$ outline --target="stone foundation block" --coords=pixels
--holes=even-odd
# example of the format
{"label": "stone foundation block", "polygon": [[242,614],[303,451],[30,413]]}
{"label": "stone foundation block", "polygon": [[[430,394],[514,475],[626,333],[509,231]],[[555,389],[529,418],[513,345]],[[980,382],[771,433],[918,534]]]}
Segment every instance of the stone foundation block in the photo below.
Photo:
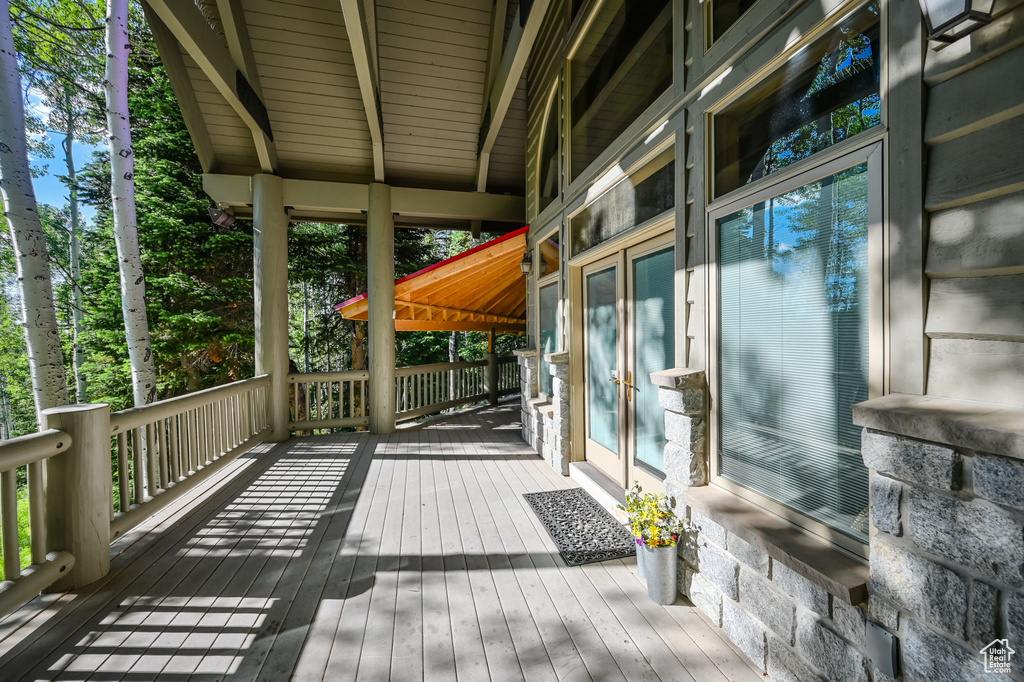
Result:
{"label": "stone foundation block", "polygon": [[696,453],[669,440],[664,449],[664,468],[666,476],[675,480],[685,486],[695,486],[706,485],[708,481],[706,461],[706,457],[701,453]]}
{"label": "stone foundation block", "polygon": [[772,565],[772,581],[779,589],[793,597],[805,607],[823,616],[829,616],[829,595],[825,590],[776,560]]}
{"label": "stone foundation block", "polygon": [[863,647],[865,642],[866,614],[864,610],[858,606],[848,604],[840,599],[833,598],[832,603],[832,620],[836,630],[840,635],[857,646]]}
{"label": "stone foundation block", "polygon": [[703,415],[705,405],[703,389],[688,389],[679,391],[662,388],[658,388],[658,401],[660,406],[666,410],[690,416],[698,417]]}
{"label": "stone foundation block", "polygon": [[928,487],[946,490],[959,489],[961,477],[961,458],[953,449],[940,445],[866,429],[862,438],[862,455],[865,465],[890,477]]}
{"label": "stone foundation block", "polygon": [[998,589],[986,583],[978,581],[972,581],[971,587],[970,608],[968,619],[968,639],[980,646],[984,646],[998,637],[996,627],[999,617],[999,593]]}
{"label": "stone foundation block", "polygon": [[830,630],[814,616],[805,612],[801,614],[797,627],[797,648],[801,655],[815,667],[823,672],[828,679],[846,682],[868,682],[868,663],[864,656],[838,635]]}
{"label": "stone foundation block", "polygon": [[785,644],[773,637],[769,637],[768,644],[768,665],[767,670],[772,682],[829,682],[811,669],[800,657]]}
{"label": "stone foundation block", "polygon": [[977,453],[973,461],[973,486],[976,494],[991,501],[1024,511],[1024,463],[1009,458]]}
{"label": "stone foundation block", "polygon": [[722,623],[722,610],[723,596],[721,591],[699,573],[691,569],[686,569],[684,576],[684,583],[681,590],[716,626],[721,627]]}
{"label": "stone foundation block", "polygon": [[909,517],[909,534],[912,540],[923,549],[961,565],[971,567],[983,576],[1015,586],[1024,586],[1024,576],[1019,569],[1024,562],[1024,525],[1006,510],[985,500],[976,499],[966,502],[950,495],[913,487],[910,492]]}
{"label": "stone foundation block", "polygon": [[871,594],[868,601],[868,611],[871,619],[885,628],[893,632],[897,631],[899,627],[900,614],[898,608],[877,595]]}
{"label": "stone foundation block", "polygon": [[769,577],[769,557],[763,549],[749,543],[738,536],[728,532],[726,550],[757,574],[765,578]]}
{"label": "stone foundation block", "polygon": [[1002,682],[1008,682],[1009,678],[1001,675],[985,673],[981,657],[978,653],[965,648],[936,633],[914,620],[910,620],[903,641],[904,682],[962,682],[966,680],[998,680]]}
{"label": "stone foundation block", "polygon": [[739,584],[740,604],[742,608],[762,622],[782,640],[789,645],[793,645],[796,619],[796,608],[794,603],[789,597],[774,589],[767,580],[763,580],[744,567],[740,572]]}
{"label": "stone foundation block", "polygon": [[874,592],[914,613],[927,622],[956,636],[964,637],[967,607],[966,583],[960,575],[940,565],[884,543],[873,543],[871,551],[871,569],[870,586]]}
{"label": "stone foundation block", "polygon": [[900,502],[902,497],[903,487],[901,483],[877,473],[871,478],[870,493],[870,509],[873,522],[878,529],[898,536],[902,535],[903,530],[900,512]]}
{"label": "stone foundation block", "polygon": [[[1007,637],[1013,642],[1024,642],[1024,594],[1018,593],[1011,596],[1007,601],[1007,610],[1006,633]],[[1015,657],[1015,663],[1018,669],[1024,668],[1024,657],[1019,658]]]}
{"label": "stone foundation block", "polygon": [[766,634],[763,628],[737,605],[729,600],[723,600],[722,627],[730,640],[761,670],[765,670],[767,662],[767,651]]}
{"label": "stone foundation block", "polygon": [[704,420],[671,412],[665,412],[666,438],[686,451],[703,454],[705,450],[705,435],[706,429]]}
{"label": "stone foundation block", "polygon": [[697,569],[702,575],[715,585],[728,597],[733,600],[738,599],[738,584],[739,564],[730,556],[705,540],[699,539],[697,553]]}
{"label": "stone foundation block", "polygon": [[720,525],[697,511],[691,511],[691,522],[706,539],[722,547],[726,547],[726,530]]}

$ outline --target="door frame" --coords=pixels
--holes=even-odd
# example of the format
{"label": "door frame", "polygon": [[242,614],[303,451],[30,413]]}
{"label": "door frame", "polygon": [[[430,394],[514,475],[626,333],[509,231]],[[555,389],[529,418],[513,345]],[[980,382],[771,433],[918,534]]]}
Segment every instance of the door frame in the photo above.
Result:
{"label": "door frame", "polygon": [[569,351],[571,441],[570,462],[585,462],[586,423],[584,382],[585,378],[584,345],[584,319],[585,311],[582,298],[583,284],[583,268],[599,260],[664,234],[673,234],[676,227],[676,209],[670,209],[662,214],[571,259],[565,267],[567,280],[565,301],[568,309],[565,318],[568,322],[565,336],[566,346]]}

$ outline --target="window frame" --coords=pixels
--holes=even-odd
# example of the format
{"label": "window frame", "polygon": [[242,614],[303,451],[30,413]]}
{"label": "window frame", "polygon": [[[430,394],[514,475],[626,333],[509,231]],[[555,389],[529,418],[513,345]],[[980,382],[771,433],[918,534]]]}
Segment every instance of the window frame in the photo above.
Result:
{"label": "window frame", "polygon": [[867,558],[869,545],[760,493],[725,478],[720,473],[721,412],[719,398],[721,391],[720,277],[718,263],[718,219],[742,209],[788,192],[861,163],[867,162],[868,202],[869,314],[869,399],[884,395],[886,373],[885,339],[888,315],[885,293],[888,271],[885,261],[885,245],[888,241],[888,229],[884,222],[883,142],[877,139],[861,139],[856,149],[828,154],[834,147],[812,155],[803,161],[815,160],[813,165],[801,163],[800,172],[772,174],[735,191],[708,206],[706,212],[708,279],[707,283],[708,337],[707,355],[710,398],[708,446],[710,484],[750,502],[782,519],[804,532],[823,540],[857,558]]}
{"label": "window frame", "polygon": [[[562,202],[564,185],[563,180],[563,119],[560,106],[561,78],[556,77],[546,102],[538,138],[539,142],[536,164],[536,180],[535,191],[536,215],[541,216],[552,210],[552,206],[560,206]],[[543,144],[548,128],[548,124],[552,108],[556,109],[556,122],[557,136],[555,157],[556,161],[556,195],[547,206],[541,207],[542,196],[543,168],[545,160],[543,156]]]}
{"label": "window frame", "polygon": [[[537,341],[538,361],[537,395],[549,400],[553,397],[541,391],[540,373],[546,367],[541,346],[541,315],[540,290],[554,284],[556,288],[557,307],[555,336],[556,340],[556,352],[560,352],[564,346],[563,299],[562,281],[561,274],[563,270],[565,260],[562,255],[563,245],[561,224],[556,224],[539,233],[532,248],[532,257],[535,264],[537,274],[534,279],[536,303],[535,309],[536,337]],[[559,269],[542,277],[539,273],[542,260],[541,249],[541,244],[554,235],[559,235]]]}
{"label": "window frame", "polygon": [[683,3],[674,0],[670,2],[670,27],[672,39],[672,80],[669,86],[641,113],[586,166],[580,169],[574,178],[571,155],[572,143],[572,62],[604,4],[602,0],[588,0],[568,29],[566,40],[567,47],[562,62],[564,97],[565,106],[562,115],[562,148],[565,197],[572,195],[581,188],[595,181],[594,175],[599,169],[607,167],[616,155],[621,155],[623,142],[632,140],[649,128],[670,109],[680,93],[683,77],[681,65],[682,46],[685,32],[681,33],[681,17],[683,13]]}

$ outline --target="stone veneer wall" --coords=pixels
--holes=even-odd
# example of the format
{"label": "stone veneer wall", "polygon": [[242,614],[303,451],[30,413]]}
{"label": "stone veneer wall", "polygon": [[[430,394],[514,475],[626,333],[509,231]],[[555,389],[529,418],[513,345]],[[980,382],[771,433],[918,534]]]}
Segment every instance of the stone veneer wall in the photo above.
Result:
{"label": "stone veneer wall", "polygon": [[569,358],[567,351],[546,355],[552,377],[552,396],[548,399],[538,397],[539,373],[541,366],[536,349],[514,351],[519,360],[521,371],[522,428],[523,439],[544,458],[553,469],[564,475],[569,475],[570,451],[569,441],[570,411],[569,403],[570,389],[568,380]]}
{"label": "stone veneer wall", "polygon": [[[689,519],[695,530],[679,547],[680,590],[760,668],[767,671],[775,682],[811,682],[815,681],[854,682],[882,681],[885,677],[873,671],[864,649],[866,615],[863,607],[850,604],[768,554],[764,546],[740,537],[691,507],[684,505],[681,515]],[[688,488],[709,483],[706,440],[706,380],[703,372],[672,370],[651,375],[659,390],[659,403],[666,409],[665,491],[682,500]]]}
{"label": "stone veneer wall", "polygon": [[[1024,463],[1024,439],[999,438],[973,444],[1013,453],[1013,457],[950,445],[942,440],[963,440],[963,420],[957,420],[958,400],[917,399],[919,403],[944,410],[945,427],[936,429],[934,415],[905,409],[909,397],[891,396],[855,407],[859,425],[879,425],[880,419],[870,419],[872,411],[889,427],[884,431],[865,428],[861,448],[866,465],[873,470],[870,488],[872,520],[877,531],[871,538],[869,605],[870,617],[900,637],[905,680],[947,681],[1024,679]],[[981,649],[996,639],[1007,639],[1014,650],[1012,677],[985,673]],[[1024,410],[1016,410],[1017,432],[1024,430]],[[942,439],[936,442],[907,436],[923,434]]]}

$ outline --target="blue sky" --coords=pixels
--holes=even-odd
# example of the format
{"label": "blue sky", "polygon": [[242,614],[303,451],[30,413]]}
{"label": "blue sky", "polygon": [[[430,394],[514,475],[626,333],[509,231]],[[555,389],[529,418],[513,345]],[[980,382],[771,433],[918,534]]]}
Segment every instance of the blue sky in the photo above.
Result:
{"label": "blue sky", "polygon": [[[46,167],[45,176],[33,178],[33,183],[38,203],[62,207],[67,203],[68,189],[56,176],[66,174],[62,146],[64,135],[50,133],[46,136],[54,151],[54,158],[48,159],[29,157],[33,166]],[[92,153],[101,149],[101,146],[88,145],[76,142],[73,147],[76,168],[79,170],[92,159]],[[30,114],[45,116],[46,109],[40,102],[38,97],[30,92],[27,104]],[[80,203],[81,214],[90,222],[95,214],[94,208]]]}

